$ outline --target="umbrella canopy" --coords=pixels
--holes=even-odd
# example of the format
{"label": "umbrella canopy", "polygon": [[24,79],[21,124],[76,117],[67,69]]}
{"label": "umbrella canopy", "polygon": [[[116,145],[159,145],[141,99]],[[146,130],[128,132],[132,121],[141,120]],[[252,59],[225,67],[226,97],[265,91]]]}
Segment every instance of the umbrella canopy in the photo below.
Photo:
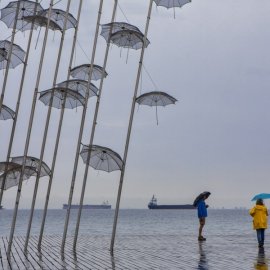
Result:
{"label": "umbrella canopy", "polygon": [[[74,79],[70,80],[64,81],[58,84],[57,83],[57,87],[65,88],[69,88],[69,89],[74,91],[85,97],[88,90],[88,81],[77,79]],[[90,90],[89,97],[96,96],[97,96],[98,90],[98,89],[94,84],[90,83]]]}
{"label": "umbrella canopy", "polygon": [[3,104],[0,110],[0,120],[4,120],[13,119],[15,115],[15,112],[11,109]]}
{"label": "umbrella canopy", "polygon": [[100,35],[104,37],[107,43],[109,40],[110,29],[112,28],[111,33],[112,34],[113,34],[119,31],[126,30],[130,30],[135,31],[142,34],[142,33],[139,29],[139,28],[135,26],[128,23],[122,22],[112,22],[114,23],[110,23],[101,25],[102,30],[101,31]]}
{"label": "umbrella canopy", "polygon": [[186,4],[191,2],[191,0],[154,0],[154,2],[155,2],[157,6],[162,6],[167,8],[168,9],[170,8],[181,7]]}
{"label": "umbrella canopy", "polygon": [[[89,80],[89,70],[91,65],[89,64],[84,64],[73,68],[70,73],[73,78],[79,79],[87,81]],[[97,65],[93,65],[93,70],[91,78],[91,80],[99,80],[102,78],[103,68]],[[105,70],[104,75],[104,77],[107,77],[107,73]]]}
{"label": "umbrella canopy", "polygon": [[[25,165],[25,166],[32,167],[36,170],[37,173],[39,166],[40,159],[30,156],[26,156]],[[41,177],[45,176],[50,175],[51,172],[50,169],[45,162],[42,161],[41,166],[40,177]],[[18,164],[22,165],[23,164],[24,156],[18,156],[16,157],[12,157],[11,161]]]}
{"label": "umbrella canopy", "polygon": [[89,164],[92,167],[97,170],[101,170],[109,172],[122,169],[123,163],[120,155],[115,152],[109,148],[97,145],[92,145],[92,147],[91,147],[84,145],[82,150],[80,154],[85,164],[87,162],[87,158],[89,154],[89,152],[91,152]]}
{"label": "umbrella canopy", "polygon": [[270,199],[270,194],[266,193],[260,193],[262,194],[258,194],[253,197],[251,201],[255,201],[259,199]]}
{"label": "umbrella canopy", "polygon": [[13,44],[9,41],[5,40],[1,40],[0,43],[0,69],[5,69],[7,65],[9,53],[10,52],[12,46],[11,58],[10,59],[10,63],[9,67],[12,68],[14,68],[20,64],[23,63],[25,55],[25,53],[23,49],[19,46],[15,44],[11,45]]}
{"label": "umbrella canopy", "polygon": [[72,90],[68,88],[61,87],[57,87],[55,88],[43,91],[40,94],[39,100],[45,104],[48,107],[53,94],[52,107],[60,109],[62,106],[62,104],[65,97],[65,102],[64,107],[68,109],[72,109],[77,107],[82,106],[85,104],[85,98],[79,93]]}
{"label": "umbrella canopy", "polygon": [[140,96],[136,98],[136,102],[143,105],[154,106],[165,106],[171,104],[176,104],[174,103],[178,100],[164,92],[156,91],[152,91],[154,92],[150,92],[143,94]]}
{"label": "umbrella canopy", "polygon": [[[13,28],[14,22],[16,18],[16,13],[19,2],[19,9],[16,26],[16,29],[22,31],[31,29],[31,24],[29,24],[29,22],[24,20],[24,17],[28,16],[32,16],[36,14],[38,12],[43,10],[42,6],[38,3],[31,1],[23,0],[19,0],[21,1],[14,1],[10,2],[7,6],[1,9],[1,13],[0,20],[2,20],[9,28]],[[38,26],[34,26],[35,29]]]}
{"label": "umbrella canopy", "polygon": [[[60,26],[63,31],[65,21],[66,11],[64,11],[60,9],[52,9],[50,19]],[[71,13],[68,13],[66,25],[66,30],[71,28],[75,28],[77,24],[77,21]],[[48,13],[49,9],[47,9],[39,13],[42,14],[42,15],[48,17]]]}
{"label": "umbrella canopy", "polygon": [[193,203],[193,204],[196,208],[198,202],[204,198],[204,197],[208,198],[211,194],[210,192],[206,191],[201,193],[196,197],[196,198]]}
{"label": "umbrella canopy", "polygon": [[[16,186],[20,183],[19,182],[21,176],[21,172],[22,166],[20,166],[15,168],[14,168],[7,171],[4,174],[0,175],[0,189],[1,189],[3,182],[4,178],[5,180],[4,191],[14,186]],[[36,171],[35,168],[29,166],[25,166],[24,172],[22,178],[23,180],[27,180],[28,179],[32,176],[36,175]]]}
{"label": "umbrella canopy", "polygon": [[22,166],[18,164],[13,162],[0,162],[0,174],[4,173],[6,171],[4,170],[8,170],[20,167]]}
{"label": "umbrella canopy", "polygon": [[[111,40],[110,38],[111,43],[112,43],[118,46],[118,47],[134,49],[137,50],[142,48],[143,46],[144,35],[141,33],[136,31],[130,30],[120,30],[122,31],[115,32],[115,33],[111,35]],[[145,47],[147,47],[150,43],[148,39],[146,41]]]}
{"label": "umbrella canopy", "polygon": [[[35,26],[35,28],[41,27],[45,27],[47,26],[48,18],[46,16],[40,15],[34,15],[32,16],[28,16],[23,19],[30,25],[32,22]],[[54,31],[58,30],[61,31],[62,31],[62,28],[55,22],[51,20],[50,20],[48,28]]]}
{"label": "umbrella canopy", "polygon": [[158,117],[157,110],[157,106],[166,106],[170,104],[176,104],[174,103],[178,100],[164,92],[156,91],[152,91],[154,92],[150,92],[143,94],[140,96],[136,98],[136,102],[141,105],[155,106],[156,108],[156,115],[157,125],[158,123]]}
{"label": "umbrella canopy", "polygon": [[[64,27],[65,17],[66,12],[60,9],[51,9],[51,13],[50,20],[49,28],[53,30],[58,30],[62,31]],[[24,17],[26,18],[23,19],[29,22],[33,22],[38,28],[38,26],[42,27],[46,27],[48,19],[49,9],[45,9],[37,13],[36,15]],[[75,18],[74,18],[72,14],[68,13],[67,18],[66,26],[66,30],[71,28],[75,28],[77,24],[77,22]]]}

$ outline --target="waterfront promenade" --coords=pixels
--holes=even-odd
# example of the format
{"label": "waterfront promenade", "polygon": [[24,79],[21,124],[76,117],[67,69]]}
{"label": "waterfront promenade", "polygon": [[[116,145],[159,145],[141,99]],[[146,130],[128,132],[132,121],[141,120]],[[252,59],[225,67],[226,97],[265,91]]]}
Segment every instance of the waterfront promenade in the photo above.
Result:
{"label": "waterfront promenade", "polygon": [[96,236],[84,235],[79,238],[76,255],[72,251],[72,238],[68,238],[64,257],[60,254],[61,235],[44,236],[44,243],[40,254],[37,249],[37,237],[32,237],[29,243],[29,252],[25,256],[23,252],[23,246],[24,238],[20,236],[15,237],[10,264],[8,263],[6,254],[7,242],[7,237],[2,237],[0,245],[2,259],[1,260],[0,269],[50,269],[54,270],[61,269],[81,269],[102,270],[107,269],[120,270],[133,270],[138,269],[142,270],[159,269],[169,270],[182,269],[202,269],[206,270],[211,269],[219,270],[232,269],[246,270],[251,269],[268,269],[268,262],[270,258],[270,241],[267,239],[264,251],[259,254],[255,239],[249,236],[243,235],[236,235],[232,232],[229,236],[214,234],[204,242],[199,244],[195,235],[162,235],[143,235],[123,236],[117,237],[114,256],[111,256],[108,248],[110,241],[109,236]]}

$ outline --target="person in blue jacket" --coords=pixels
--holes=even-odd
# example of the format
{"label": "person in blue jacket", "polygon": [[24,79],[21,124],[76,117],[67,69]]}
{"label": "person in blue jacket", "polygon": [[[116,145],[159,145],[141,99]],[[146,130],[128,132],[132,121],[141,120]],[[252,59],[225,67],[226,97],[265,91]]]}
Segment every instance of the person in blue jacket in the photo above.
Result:
{"label": "person in blue jacket", "polygon": [[205,204],[205,200],[209,197],[206,195],[199,200],[196,206],[197,206],[197,209],[199,221],[200,226],[199,227],[199,233],[198,240],[200,241],[204,241],[207,239],[202,236],[202,231],[205,224],[205,220],[207,216],[207,211],[208,205]]}

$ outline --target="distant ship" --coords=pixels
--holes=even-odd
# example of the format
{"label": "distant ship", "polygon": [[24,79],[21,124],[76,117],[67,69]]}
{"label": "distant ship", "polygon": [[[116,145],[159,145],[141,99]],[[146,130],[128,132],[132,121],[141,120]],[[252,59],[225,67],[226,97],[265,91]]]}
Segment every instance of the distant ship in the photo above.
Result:
{"label": "distant ship", "polygon": [[[102,204],[98,205],[84,204],[82,207],[82,209],[111,209],[111,206],[108,201],[104,201]],[[71,207],[71,209],[79,209],[80,207],[80,205],[78,204],[72,204]],[[68,209],[68,204],[63,204],[63,209]]]}
{"label": "distant ship", "polygon": [[148,208],[151,209],[196,209],[193,205],[189,204],[179,205],[159,205],[157,204],[157,200],[153,194],[153,196],[151,200],[148,205]]}

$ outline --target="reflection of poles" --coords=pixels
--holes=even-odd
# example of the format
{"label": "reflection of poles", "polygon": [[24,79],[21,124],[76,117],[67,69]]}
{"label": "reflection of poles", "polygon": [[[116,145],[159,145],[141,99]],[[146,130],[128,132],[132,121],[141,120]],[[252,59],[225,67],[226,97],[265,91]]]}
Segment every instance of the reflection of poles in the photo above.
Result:
{"label": "reflection of poles", "polygon": [[122,187],[124,178],[126,163],[128,151],[131,132],[133,120],[136,101],[137,93],[139,86],[140,77],[141,73],[142,66],[147,36],[150,20],[153,2],[153,0],[150,0],[149,8],[148,13],[147,19],[144,36],[142,50],[141,48],[141,53],[137,75],[132,104],[127,135],[123,159],[123,165],[120,178],[118,191],[117,200],[114,218],[113,228],[111,241],[110,248],[110,252],[113,253],[115,239],[116,229],[118,217]]}
{"label": "reflection of poles", "polygon": [[22,164],[22,168],[19,180],[16,199],[13,216],[12,222],[9,239],[8,247],[7,251],[8,257],[10,256],[10,252],[11,250],[14,233],[16,222],[17,215],[19,204],[22,186],[23,176],[25,168],[26,156],[27,156],[30,140],[35,109],[38,90],[43,64],[44,57],[45,55],[48,33],[50,21],[51,12],[54,0],[51,0],[49,9],[48,13],[48,17],[45,34],[44,38],[43,43],[38,71],[34,93],[31,110],[26,140],[24,152],[24,156]]}
{"label": "reflection of poles", "polygon": [[112,270],[115,270],[116,269],[115,264],[115,260],[113,256],[111,256],[111,258]]}
{"label": "reflection of poles", "polygon": [[87,90],[85,97],[85,104],[83,107],[81,122],[77,146],[75,158],[73,171],[70,189],[69,197],[68,202],[68,206],[66,216],[65,223],[62,240],[61,250],[62,254],[64,251],[67,232],[69,220],[71,206],[73,195],[74,188],[78,163],[80,148],[85,120],[87,109],[87,105],[90,92],[91,79],[93,71],[93,67],[96,49],[97,44],[98,34],[100,22],[103,3],[103,0],[100,0],[100,2],[97,21],[93,47],[92,52],[91,63],[89,68],[89,72]]}
{"label": "reflection of poles", "polygon": [[53,83],[53,87],[50,100],[49,102],[46,121],[43,138],[40,156],[37,173],[32,201],[30,214],[27,231],[24,249],[25,253],[27,251],[27,247],[28,245],[31,228],[33,216],[35,205],[38,188],[39,184],[40,176],[44,154],[45,147],[46,143],[48,130],[50,121],[54,91],[54,87],[56,84],[59,68],[62,52],[65,36],[67,22],[71,0],[68,0],[63,27],[59,49],[57,59],[54,76]]}
{"label": "reflection of poles", "polygon": [[[55,165],[57,156],[58,148],[61,132],[64,114],[65,110],[66,94],[65,95],[62,104],[57,134],[54,151],[52,164],[51,167],[51,172],[49,176],[49,181],[47,189],[46,199],[45,203],[40,232],[38,244],[38,248],[40,251],[42,241],[45,223],[50,195]],[[75,49],[79,24],[83,0],[80,0],[77,17],[77,22],[74,33],[73,39],[73,43],[71,51],[71,55],[69,65],[67,79],[67,81],[70,77],[70,72],[74,56]]]}
{"label": "reflection of poles", "polygon": [[8,53],[8,57],[6,67],[3,84],[2,88],[2,92],[0,98],[0,110],[1,112],[4,96],[6,88],[7,80],[9,72],[9,69],[11,58],[14,42],[16,31],[17,22],[19,13],[20,5],[20,1],[18,1],[16,8],[16,13],[15,15],[13,27],[11,41],[10,47]]}
{"label": "reflection of poles", "polygon": [[[27,49],[23,68],[22,74],[19,91],[17,99],[16,107],[12,127],[7,154],[6,161],[7,162],[9,162],[10,157],[14,138],[18,115],[20,104],[21,97],[24,84],[24,81],[27,67],[31,44],[34,26],[34,22],[32,22],[29,36],[28,41]],[[6,178],[6,174],[4,174],[4,177],[2,181],[2,184],[0,192],[0,204],[1,206],[3,195]],[[5,169],[5,173],[6,172],[8,165],[8,163],[6,163]],[[37,4],[35,7],[34,13],[36,12]],[[38,3],[38,0],[36,0],[36,3]]]}
{"label": "reflection of poles", "polygon": [[[91,146],[93,143],[97,121],[97,119],[99,108],[102,91],[104,78],[105,78],[105,73],[108,56],[110,45],[110,38],[112,33],[113,27],[113,25],[111,25],[109,34],[109,38],[107,44],[104,61],[103,65],[102,76],[100,83],[97,99],[96,104],[95,110],[92,127],[89,144],[89,146]],[[77,240],[79,231],[80,221],[83,204],[84,197],[87,178],[89,168],[89,164],[91,153],[91,147],[90,147],[90,151],[88,152],[87,159],[85,166],[85,170],[84,175],[82,188],[81,192],[80,203],[78,213],[76,226],[73,245],[73,250],[77,249],[76,248]],[[111,23],[113,23],[115,19],[116,12],[118,0],[115,0],[111,21]]]}

